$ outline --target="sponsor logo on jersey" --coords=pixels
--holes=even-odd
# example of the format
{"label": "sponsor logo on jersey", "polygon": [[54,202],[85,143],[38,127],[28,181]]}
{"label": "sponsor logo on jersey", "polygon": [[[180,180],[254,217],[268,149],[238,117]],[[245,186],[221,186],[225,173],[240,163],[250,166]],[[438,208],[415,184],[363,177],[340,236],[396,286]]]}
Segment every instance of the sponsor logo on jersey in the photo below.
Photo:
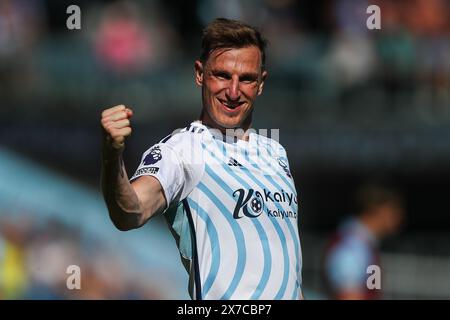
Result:
{"label": "sponsor logo on jersey", "polygon": [[283,218],[297,218],[297,213],[290,210],[272,210],[268,208],[267,203],[287,203],[290,207],[293,203],[297,204],[297,197],[292,193],[288,193],[283,190],[280,192],[275,192],[265,189],[262,192],[251,189],[246,190],[241,188],[236,190],[232,194],[234,198],[237,198],[237,202],[233,214],[233,219],[239,219],[245,216],[251,218],[255,218],[259,216],[264,212],[266,212],[268,217]]}
{"label": "sponsor logo on jersey", "polygon": [[[255,192],[253,189],[247,190],[248,192],[243,189],[239,189],[233,192],[233,197],[238,197],[237,202],[233,214],[234,219],[238,219],[246,216],[252,218],[258,217],[263,211],[264,206],[264,202],[262,194],[258,191]],[[242,211],[242,215],[240,214]]]}

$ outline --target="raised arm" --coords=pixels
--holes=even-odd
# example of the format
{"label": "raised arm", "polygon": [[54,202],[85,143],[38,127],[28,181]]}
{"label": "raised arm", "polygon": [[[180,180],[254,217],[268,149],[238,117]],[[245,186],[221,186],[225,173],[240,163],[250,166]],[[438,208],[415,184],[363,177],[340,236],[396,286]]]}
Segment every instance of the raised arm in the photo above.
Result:
{"label": "raised arm", "polygon": [[102,157],[102,167],[101,182],[103,194],[109,213],[110,218],[114,224],[119,230],[124,231],[141,227],[147,221],[156,214],[164,210],[166,206],[166,200],[160,183],[156,178],[149,176],[142,176],[130,183],[122,157],[126,137],[130,136],[132,131],[130,123],[130,119],[133,114],[132,110],[123,105],[119,105],[103,111],[101,117],[101,123],[103,130]]}

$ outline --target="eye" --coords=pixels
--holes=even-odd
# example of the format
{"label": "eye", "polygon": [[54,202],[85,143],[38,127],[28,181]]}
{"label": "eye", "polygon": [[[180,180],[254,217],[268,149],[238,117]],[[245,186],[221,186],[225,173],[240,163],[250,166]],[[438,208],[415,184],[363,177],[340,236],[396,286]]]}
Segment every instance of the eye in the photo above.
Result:
{"label": "eye", "polygon": [[253,79],[242,79],[241,82],[248,84],[250,84],[256,81]]}
{"label": "eye", "polygon": [[231,78],[232,77],[228,74],[224,72],[213,72],[213,76],[221,80],[230,80]]}
{"label": "eye", "polygon": [[245,84],[250,84],[257,81],[257,77],[250,75],[246,76],[243,76],[240,78],[240,82],[247,83]]}

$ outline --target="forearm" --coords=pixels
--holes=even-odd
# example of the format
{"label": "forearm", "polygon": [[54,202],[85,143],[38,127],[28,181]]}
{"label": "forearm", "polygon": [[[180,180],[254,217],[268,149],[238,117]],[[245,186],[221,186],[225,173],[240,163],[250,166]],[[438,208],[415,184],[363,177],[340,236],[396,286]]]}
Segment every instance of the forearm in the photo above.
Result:
{"label": "forearm", "polygon": [[135,191],[131,185],[122,159],[122,152],[104,146],[102,156],[102,170],[101,181],[103,194],[109,213],[110,218],[118,229],[123,231],[136,228],[142,225],[143,219],[143,210],[138,197]]}

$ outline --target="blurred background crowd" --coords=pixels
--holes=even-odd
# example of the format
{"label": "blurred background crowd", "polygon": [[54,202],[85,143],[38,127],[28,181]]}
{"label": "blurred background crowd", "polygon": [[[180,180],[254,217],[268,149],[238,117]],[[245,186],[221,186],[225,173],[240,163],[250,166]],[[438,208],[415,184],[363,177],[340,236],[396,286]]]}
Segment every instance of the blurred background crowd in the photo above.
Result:
{"label": "blurred background crowd", "polygon": [[[323,260],[329,237],[349,214],[356,213],[353,205],[354,193],[367,181],[389,181],[402,195],[404,211],[401,228],[378,245],[383,275],[382,290],[384,299],[410,298],[415,299],[450,298],[450,205],[447,199],[450,183],[450,0],[274,0],[114,1],[0,0],[0,298],[15,299],[129,298],[156,299],[187,298],[187,277],[179,259],[176,247],[162,219],[157,218],[140,230],[122,233],[114,229],[100,195],[100,110],[118,104],[125,104],[134,110],[134,133],[127,145],[125,159],[129,172],[134,171],[144,150],[177,128],[182,127],[198,116],[201,107],[200,92],[194,83],[193,62],[199,56],[201,28],[215,17],[238,19],[259,27],[268,39],[267,67],[269,74],[262,97],[256,102],[255,128],[280,128],[280,141],[287,149],[300,200],[300,232],[303,251],[303,287],[306,298],[328,299],[322,275]],[[81,290],[67,290],[67,265],[80,265],[82,277]],[[381,30],[368,30],[366,8],[373,3],[381,8]],[[68,5],[77,4],[81,10],[81,30],[69,30],[66,25]]]}

